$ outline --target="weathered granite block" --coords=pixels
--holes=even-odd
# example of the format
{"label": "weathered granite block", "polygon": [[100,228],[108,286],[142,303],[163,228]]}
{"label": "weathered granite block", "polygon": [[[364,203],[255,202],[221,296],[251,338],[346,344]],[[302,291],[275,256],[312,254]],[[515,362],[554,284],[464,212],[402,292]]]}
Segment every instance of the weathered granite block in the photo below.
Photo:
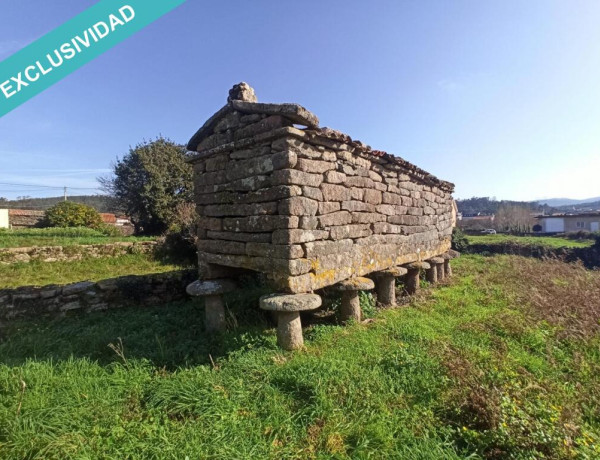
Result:
{"label": "weathered granite block", "polygon": [[451,232],[456,220],[456,208],[452,198],[453,184],[440,180],[403,159],[372,148],[335,130],[319,127],[317,117],[297,104],[258,104],[253,90],[246,84],[235,86],[226,105],[205,123],[189,142],[188,149],[195,152],[189,161],[194,165],[197,203],[200,220],[198,230],[201,277],[217,277],[227,266],[264,272],[284,291],[295,293],[309,292],[347,279],[385,270],[398,265],[421,261],[445,253],[450,247]]}

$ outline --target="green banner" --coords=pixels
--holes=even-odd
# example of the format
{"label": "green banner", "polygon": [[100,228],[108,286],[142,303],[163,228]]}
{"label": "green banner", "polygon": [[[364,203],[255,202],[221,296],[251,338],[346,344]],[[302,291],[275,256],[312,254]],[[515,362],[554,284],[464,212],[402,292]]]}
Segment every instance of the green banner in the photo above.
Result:
{"label": "green banner", "polygon": [[0,117],[1,117],[85,64],[181,4],[186,0],[101,0],[92,7],[0,63]]}

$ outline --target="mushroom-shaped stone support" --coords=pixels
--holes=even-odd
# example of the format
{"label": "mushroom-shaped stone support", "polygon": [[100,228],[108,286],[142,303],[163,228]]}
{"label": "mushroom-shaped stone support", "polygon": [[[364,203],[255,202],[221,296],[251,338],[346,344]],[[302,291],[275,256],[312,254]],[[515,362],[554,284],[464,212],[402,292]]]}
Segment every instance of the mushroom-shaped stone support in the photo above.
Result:
{"label": "mushroom-shaped stone support", "polygon": [[442,277],[438,280],[438,274],[440,274],[438,267],[441,265],[443,270],[444,260],[440,257],[434,257],[428,260],[430,267],[426,272],[426,278],[429,283],[435,284],[439,281],[443,280],[443,273],[441,273]]}
{"label": "mushroom-shaped stone support", "polygon": [[437,264],[437,274],[438,282],[440,282],[444,280],[446,276],[445,275],[445,262],[444,258],[441,256],[437,259],[442,259],[442,263]]}
{"label": "mushroom-shaped stone support", "polygon": [[376,279],[376,289],[378,302],[383,306],[388,307],[392,307],[396,305],[396,293],[395,278],[406,275],[408,271],[406,268],[400,267],[392,267],[392,268],[374,273],[373,275]]}
{"label": "mushroom-shaped stone support", "polygon": [[338,283],[335,288],[342,293],[340,315],[340,319],[343,323],[353,319],[357,321],[361,321],[361,311],[358,293],[359,291],[368,290],[372,290],[375,286],[374,282],[370,279],[362,277],[357,277]]}
{"label": "mushroom-shaped stone support", "polygon": [[293,350],[303,347],[303,339],[300,315],[300,311],[304,311],[313,310],[321,306],[322,301],[320,296],[313,294],[271,294],[260,297],[260,308],[264,310],[276,312],[278,324],[277,327],[277,341],[279,346],[286,350]]}
{"label": "mushroom-shaped stone support", "polygon": [[186,291],[190,296],[199,297],[204,297],[205,301],[205,328],[207,332],[220,332],[226,330],[226,321],[224,304],[223,299],[223,294],[230,292],[236,289],[236,285],[234,281],[230,279],[215,279],[213,280],[198,280],[187,286]]}
{"label": "mushroom-shaped stone support", "polygon": [[452,270],[450,262],[452,259],[460,257],[460,253],[457,251],[451,249],[441,257],[444,259],[444,268],[446,277],[451,277],[452,275]]}
{"label": "mushroom-shaped stone support", "polygon": [[414,295],[418,292],[419,288],[419,280],[421,269],[428,270],[431,268],[430,264],[426,262],[421,262],[417,261],[403,266],[408,270],[407,274],[405,278],[405,290],[408,295]]}

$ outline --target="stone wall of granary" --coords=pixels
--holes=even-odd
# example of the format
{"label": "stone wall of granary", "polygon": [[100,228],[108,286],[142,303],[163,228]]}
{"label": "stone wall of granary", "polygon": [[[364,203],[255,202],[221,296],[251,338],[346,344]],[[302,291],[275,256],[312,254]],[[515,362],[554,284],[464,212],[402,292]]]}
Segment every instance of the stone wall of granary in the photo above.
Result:
{"label": "stone wall of granary", "polygon": [[[318,127],[318,120],[299,106],[283,106],[234,101],[219,112],[202,129],[196,145],[193,138],[189,146],[197,152],[191,161],[194,166],[197,209],[200,216],[198,245],[201,279],[222,276],[222,267],[238,267],[266,273],[284,291],[295,293],[312,291],[355,276],[361,276],[397,265],[425,259],[444,253],[450,248],[452,227],[455,223],[455,209],[452,197],[453,185],[440,180],[402,159],[371,148],[336,131]],[[288,113],[301,113],[306,129],[295,129],[298,119]]]}
{"label": "stone wall of granary", "polygon": [[120,242],[108,244],[83,245],[61,246],[28,247],[20,248],[0,248],[0,265],[5,265],[17,263],[25,263],[38,260],[44,262],[69,261],[80,260],[86,258],[116,257],[128,254],[133,254],[150,253],[155,250],[157,243],[153,241],[146,242]]}
{"label": "stone wall of granary", "polygon": [[89,312],[120,308],[128,306],[142,306],[157,305],[179,300],[186,299],[185,287],[197,277],[197,273],[194,269],[174,272],[136,276],[127,276],[95,282],[82,282],[61,286],[56,285],[40,287],[29,286],[12,289],[0,289],[0,327],[3,321],[18,319],[58,316],[78,312]]}

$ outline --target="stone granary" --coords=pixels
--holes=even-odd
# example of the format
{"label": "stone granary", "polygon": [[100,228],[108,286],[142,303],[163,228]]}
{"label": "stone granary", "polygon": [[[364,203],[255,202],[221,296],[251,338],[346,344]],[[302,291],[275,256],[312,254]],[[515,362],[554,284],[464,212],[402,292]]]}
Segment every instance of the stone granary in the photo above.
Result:
{"label": "stone granary", "polygon": [[[456,208],[452,198],[453,184],[439,179],[401,158],[376,150],[338,131],[319,127],[318,117],[299,105],[258,103],[253,89],[243,82],[230,91],[227,104],[211,117],[190,140],[187,148],[194,153],[190,159],[195,171],[195,198],[199,216],[198,233],[199,281],[189,288],[189,293],[222,291],[215,283],[226,285],[243,269],[265,273],[282,296],[270,296],[260,302],[263,309],[280,312],[279,343],[288,349],[301,346],[299,311],[319,307],[321,302],[313,297],[316,290],[331,286],[343,292],[342,319],[360,319],[357,290],[376,288],[380,302],[387,305],[395,304],[395,277],[406,276],[406,291],[413,292],[418,288],[419,271],[427,268],[430,281],[444,276],[453,227],[456,219]],[[210,326],[215,329],[215,318],[224,318],[221,304],[211,299],[211,309],[218,305],[217,311],[207,311]],[[210,280],[210,289],[202,288]]]}

